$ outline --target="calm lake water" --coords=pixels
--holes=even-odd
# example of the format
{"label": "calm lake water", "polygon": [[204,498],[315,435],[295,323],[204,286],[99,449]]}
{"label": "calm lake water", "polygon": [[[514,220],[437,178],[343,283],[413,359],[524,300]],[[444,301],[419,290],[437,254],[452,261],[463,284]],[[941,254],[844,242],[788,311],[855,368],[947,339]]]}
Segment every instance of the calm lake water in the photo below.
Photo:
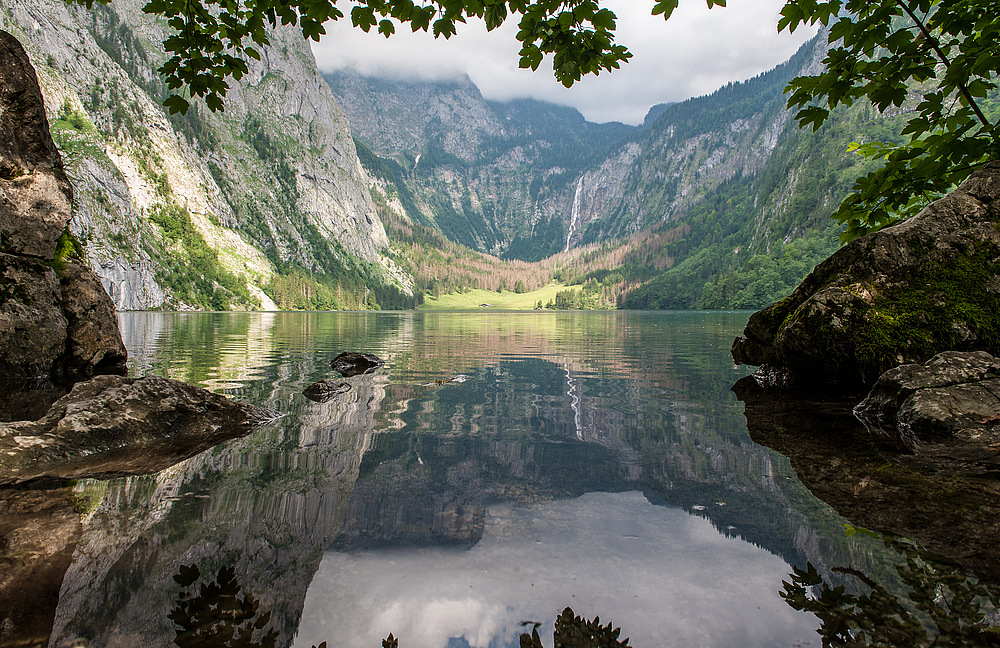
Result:
{"label": "calm lake water", "polygon": [[[74,494],[83,518],[59,592],[49,646],[169,646],[220,610],[240,608],[227,621],[230,632],[247,632],[248,645],[314,646],[376,647],[391,632],[404,648],[515,647],[536,621],[545,645],[552,646],[552,623],[563,608],[616,625],[635,648],[819,646],[818,617],[795,609],[780,594],[794,569],[813,565],[825,581],[865,593],[850,569],[898,589],[899,552],[874,533],[860,532],[803,486],[785,457],[750,440],[743,407],[729,389],[748,369],[734,367],[727,351],[748,317],[740,313],[528,312],[404,312],[396,313],[129,313],[120,315],[132,375],[165,375],[285,413],[278,422],[152,476],[77,483]],[[388,361],[377,373],[343,379],[352,389],[325,403],[312,402],[300,393],[315,380],[339,379],[328,362],[344,349],[374,353]]]}

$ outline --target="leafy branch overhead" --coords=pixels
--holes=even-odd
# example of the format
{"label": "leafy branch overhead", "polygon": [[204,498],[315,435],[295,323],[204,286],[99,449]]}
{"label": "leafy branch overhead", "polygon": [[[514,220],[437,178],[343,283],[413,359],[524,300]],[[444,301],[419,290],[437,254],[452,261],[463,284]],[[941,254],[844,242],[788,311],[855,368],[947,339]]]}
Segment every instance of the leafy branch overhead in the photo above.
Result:
{"label": "leafy branch overhead", "polygon": [[882,166],[857,180],[852,192],[833,216],[848,225],[842,238],[847,240],[889,224],[950,189],[990,159],[1000,158],[1000,132],[996,124],[1000,111],[994,101],[1000,60],[1000,17],[995,0],[835,0],[790,0],[782,10],[778,30],[819,23],[829,27],[830,48],[821,73],[792,79],[787,89],[789,107],[798,108],[798,124],[818,130],[835,107],[866,99],[883,114],[893,112],[907,116],[900,144],[854,144],[851,149],[873,160],[882,160]]}
{"label": "leafy branch overhead", "polygon": [[[410,0],[357,0],[346,3],[352,25],[368,32],[373,29],[389,38],[400,25],[408,25],[413,32],[428,31],[446,39],[457,33],[458,25],[472,18],[482,19],[490,32],[513,16],[519,16],[520,67],[537,70],[546,55],[552,55],[554,77],[567,88],[586,75],[617,69],[633,55],[625,47],[614,42],[617,16],[594,0],[435,0],[421,3]],[[162,44],[169,57],[159,70],[171,91],[184,91],[187,97],[201,97],[213,111],[223,110],[230,77],[238,82],[248,71],[247,59],[260,60],[260,48],[269,45],[267,30],[278,25],[297,25],[305,38],[318,42],[325,33],[324,23],[345,18],[345,13],[331,0],[149,0],[143,11],[163,17],[174,31]],[[171,113],[186,113],[190,103],[182,94],[172,94],[164,103]],[[677,0],[657,0],[652,13],[668,18],[677,6]],[[109,4],[112,0],[66,0],[92,8],[94,1]],[[709,7],[725,5],[725,0],[706,0]]]}

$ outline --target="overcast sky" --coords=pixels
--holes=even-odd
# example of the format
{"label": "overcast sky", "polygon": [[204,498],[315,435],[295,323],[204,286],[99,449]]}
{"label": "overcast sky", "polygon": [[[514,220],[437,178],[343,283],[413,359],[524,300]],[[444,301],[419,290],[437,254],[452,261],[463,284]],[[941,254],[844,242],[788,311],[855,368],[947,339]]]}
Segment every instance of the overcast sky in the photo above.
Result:
{"label": "overcast sky", "polygon": [[798,29],[794,34],[776,32],[778,13],[786,0],[729,0],[728,6],[709,10],[703,0],[684,0],[668,22],[650,15],[654,0],[603,0],[601,4],[618,14],[617,42],[627,46],[635,57],[619,70],[583,80],[567,90],[552,77],[550,61],[544,61],[537,72],[518,69],[517,21],[510,21],[495,32],[487,32],[480,22],[459,25],[458,35],[446,41],[424,33],[413,34],[403,29],[389,39],[373,32],[367,34],[351,27],[349,18],[327,25],[328,35],[312,46],[321,70],[352,68],[363,74],[404,78],[444,79],[468,73],[487,99],[504,100],[531,97],[578,108],[592,122],[618,121],[639,124],[651,105],[708,94],[728,82],[745,80],[786,60],[815,30]]}

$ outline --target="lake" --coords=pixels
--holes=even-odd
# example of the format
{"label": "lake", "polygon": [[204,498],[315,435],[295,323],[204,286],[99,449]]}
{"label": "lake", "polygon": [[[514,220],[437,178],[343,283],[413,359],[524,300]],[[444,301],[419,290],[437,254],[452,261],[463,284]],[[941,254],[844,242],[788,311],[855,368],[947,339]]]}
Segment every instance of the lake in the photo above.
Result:
{"label": "lake", "polygon": [[[789,589],[801,585],[816,598],[822,582],[836,605],[856,616],[869,614],[872,592],[899,597],[901,611],[917,609],[917,629],[942,625],[915,595],[911,561],[936,565],[914,544],[861,529],[809,492],[786,457],[751,440],[743,405],[730,389],[749,369],[733,366],[728,348],[749,317],[746,313],[484,312],[256,313],[122,313],[120,319],[131,375],[164,375],[279,411],[285,416],[243,439],[231,441],[155,475],[74,483],[71,500],[78,517],[52,529],[53,595],[38,607],[39,637],[52,627],[48,646],[283,646],[376,647],[392,632],[402,648],[514,647],[536,624],[544,645],[552,646],[553,622],[563,609],[616,626],[635,648],[820,646],[820,619]],[[374,353],[387,361],[376,373],[341,379],[330,367],[330,359],[345,350]],[[325,404],[302,396],[307,385],[332,378],[350,386]],[[230,645],[205,637],[222,632],[235,637]]]}

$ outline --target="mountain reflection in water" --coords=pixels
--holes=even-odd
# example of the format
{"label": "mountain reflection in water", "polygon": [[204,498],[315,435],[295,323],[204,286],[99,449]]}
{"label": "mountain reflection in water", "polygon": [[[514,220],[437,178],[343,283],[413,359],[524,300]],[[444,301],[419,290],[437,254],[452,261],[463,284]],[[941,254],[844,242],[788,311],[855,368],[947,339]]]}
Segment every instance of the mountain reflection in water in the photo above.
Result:
{"label": "mountain reflection in water", "polygon": [[[726,313],[410,313],[133,313],[120,316],[133,374],[168,375],[287,413],[283,419],[249,436],[220,446],[153,476],[76,483],[71,490],[52,488],[52,504],[35,506],[39,516],[56,507],[66,519],[64,540],[43,552],[30,515],[0,520],[0,616],[9,600],[40,600],[35,617],[24,605],[0,631],[0,645],[13,645],[31,635],[28,645],[173,646],[179,625],[170,615],[185,590],[175,578],[187,565],[252,599],[255,622],[268,615],[251,640],[273,631],[275,646],[377,646],[391,631],[402,647],[517,646],[524,621],[541,623],[540,637],[551,637],[552,621],[567,605],[583,617],[613,621],[634,646],[819,646],[819,618],[788,606],[779,595],[794,569],[812,567],[827,582],[860,596],[865,589],[844,567],[893,588],[903,557],[874,534],[845,532],[847,521],[803,487],[785,457],[750,440],[742,407],[729,388],[747,372],[733,367],[727,349],[747,315]],[[334,376],[328,361],[345,349],[373,353],[389,362],[373,374],[345,378],[352,388],[321,404],[301,395],[307,385]],[[0,491],[0,509],[21,511],[24,497]]]}

